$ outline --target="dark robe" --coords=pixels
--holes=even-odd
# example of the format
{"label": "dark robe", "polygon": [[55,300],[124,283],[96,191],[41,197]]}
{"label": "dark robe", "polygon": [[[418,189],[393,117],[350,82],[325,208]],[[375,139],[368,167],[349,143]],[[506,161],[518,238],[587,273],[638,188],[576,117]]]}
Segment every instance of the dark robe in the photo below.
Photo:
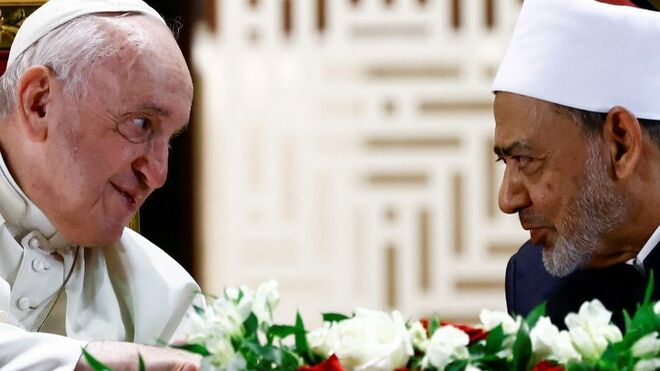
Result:
{"label": "dark robe", "polygon": [[623,329],[624,325],[623,309],[632,315],[639,303],[643,300],[648,281],[648,272],[654,270],[655,289],[653,295],[654,300],[660,299],[660,243],[653,249],[643,262],[647,275],[642,274],[633,265],[622,263],[600,269],[591,269],[579,270],[563,278],[557,278],[550,275],[543,266],[542,257],[542,247],[536,246],[528,241],[512,256],[507,265],[505,286],[508,312],[525,315],[542,302],[547,302],[547,314],[557,326],[565,328],[564,317],[571,312],[577,312],[582,303],[596,298],[600,300],[608,310],[613,312],[613,322]]}

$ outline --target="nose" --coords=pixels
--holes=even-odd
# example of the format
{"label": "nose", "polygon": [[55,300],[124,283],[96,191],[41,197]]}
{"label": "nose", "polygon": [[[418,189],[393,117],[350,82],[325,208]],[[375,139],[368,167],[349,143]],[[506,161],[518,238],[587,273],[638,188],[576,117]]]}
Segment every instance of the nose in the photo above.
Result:
{"label": "nose", "polygon": [[519,171],[511,166],[507,166],[505,171],[499,191],[498,201],[499,207],[504,213],[511,214],[529,206],[531,202],[528,191],[521,178]]}
{"label": "nose", "polygon": [[166,180],[168,172],[168,167],[169,145],[167,142],[153,142],[145,153],[134,161],[133,168],[140,176],[142,180],[149,188],[154,189],[162,187]]}

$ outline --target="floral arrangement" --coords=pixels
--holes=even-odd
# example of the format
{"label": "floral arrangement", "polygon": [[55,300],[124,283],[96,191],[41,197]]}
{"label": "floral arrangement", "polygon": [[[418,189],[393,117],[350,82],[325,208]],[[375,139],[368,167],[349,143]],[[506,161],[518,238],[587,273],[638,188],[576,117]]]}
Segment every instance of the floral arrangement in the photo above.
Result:
{"label": "floral arrangement", "polygon": [[445,323],[434,317],[429,319],[406,321],[399,312],[388,313],[358,308],[352,316],[333,313],[323,313],[324,326],[308,331],[298,313],[293,325],[274,324],[272,314],[280,299],[275,281],[268,281],[254,291],[246,287],[229,288],[205,308],[198,308],[193,320],[194,330],[180,347],[204,355],[202,370],[273,370],[312,371],[371,370],[530,370],[660,370],[660,303],[651,303],[652,282],[647,290],[646,297],[632,318],[625,312],[626,334],[610,322],[611,313],[597,300],[584,303],[577,313],[571,313],[565,319],[567,330],[560,330],[545,315],[545,305],[539,306],[525,318],[511,316],[505,313],[486,310],[481,312],[479,325],[474,327]]}
{"label": "floral arrangement", "polygon": [[[388,313],[358,308],[352,316],[334,313],[323,313],[324,325],[308,332],[299,313],[293,325],[274,324],[273,313],[280,299],[275,280],[263,283],[256,291],[243,287],[225,289],[223,295],[213,299],[206,308],[195,308],[192,332],[185,343],[175,347],[203,355],[202,370],[217,371],[268,370],[303,371],[368,371],[393,370],[397,371],[436,370],[467,371],[490,370],[574,371],[591,370],[628,370],[633,371],[660,370],[660,301],[652,304],[653,280],[652,274],[645,298],[632,318],[624,312],[626,331],[624,335],[611,321],[611,313],[597,300],[583,303],[578,312],[567,315],[565,319],[567,330],[560,330],[545,315],[545,305],[538,306],[525,318],[483,309],[480,316],[481,323],[474,327],[441,322],[436,316],[428,319],[406,321],[399,312]],[[111,370],[83,350],[83,355],[95,371]],[[140,357],[138,369],[146,370],[144,363]]]}

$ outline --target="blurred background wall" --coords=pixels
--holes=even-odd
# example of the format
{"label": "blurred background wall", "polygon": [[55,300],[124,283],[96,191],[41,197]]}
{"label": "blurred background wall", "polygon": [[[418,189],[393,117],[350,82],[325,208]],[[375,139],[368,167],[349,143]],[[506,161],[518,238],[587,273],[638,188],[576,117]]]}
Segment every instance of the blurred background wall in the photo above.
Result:
{"label": "blurred background wall", "polygon": [[191,60],[196,80],[197,100],[192,133],[195,272],[206,291],[219,294],[224,286],[242,283],[254,286],[270,277],[278,280],[283,298],[278,320],[291,321],[297,308],[308,318],[316,318],[321,311],[349,311],[358,306],[382,309],[397,308],[409,317],[438,313],[446,320],[473,320],[481,308],[505,309],[503,283],[506,260],[526,238],[515,216],[505,216],[497,209],[497,190],[503,168],[495,164],[492,148],[493,121],[490,85],[511,33],[521,0],[209,0],[201,5],[203,21],[191,36]]}

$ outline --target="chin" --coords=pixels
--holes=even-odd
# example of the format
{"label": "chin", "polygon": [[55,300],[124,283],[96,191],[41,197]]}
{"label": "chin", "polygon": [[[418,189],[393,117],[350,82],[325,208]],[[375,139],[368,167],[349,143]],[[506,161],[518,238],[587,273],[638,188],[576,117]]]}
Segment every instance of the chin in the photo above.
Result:
{"label": "chin", "polygon": [[111,228],[88,228],[83,231],[69,235],[63,232],[62,233],[66,238],[74,244],[86,247],[100,247],[112,245],[120,239],[123,233],[124,227],[122,224]]}

